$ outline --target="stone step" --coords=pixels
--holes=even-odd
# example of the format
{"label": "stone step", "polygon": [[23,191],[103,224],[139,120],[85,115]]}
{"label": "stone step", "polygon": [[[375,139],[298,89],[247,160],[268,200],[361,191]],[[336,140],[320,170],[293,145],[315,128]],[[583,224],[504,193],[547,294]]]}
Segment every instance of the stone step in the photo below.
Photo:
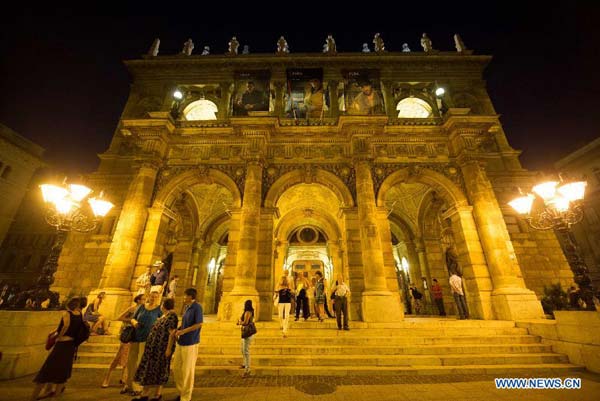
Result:
{"label": "stone step", "polygon": [[[414,328],[374,329],[356,329],[352,328],[339,334],[346,336],[364,337],[368,336],[385,337],[383,336],[392,337],[417,336],[426,335],[443,337],[444,336],[471,336],[475,335],[484,336],[490,336],[512,334],[527,334],[527,328],[440,328],[436,329]],[[319,336],[336,335],[332,333],[339,332],[335,326],[330,327],[312,328],[290,328],[288,334],[298,336]],[[218,336],[239,335],[240,329],[234,326],[228,329],[214,329],[201,331],[201,336]],[[267,328],[257,328],[258,334],[265,336],[273,336],[281,334],[281,329],[269,327]]]}
{"label": "stone step", "polygon": [[[421,328],[425,329],[444,328],[507,328],[516,327],[515,321],[489,320],[458,320],[450,318],[424,319],[419,318],[415,319],[406,319],[400,322],[392,322],[380,323],[370,322],[350,321],[350,327],[357,329],[383,329],[406,328]],[[322,323],[315,319],[294,321],[292,317],[289,322],[289,328],[319,328],[324,326],[332,328],[336,328],[336,320],[327,318]],[[203,330],[220,329],[229,328],[236,325],[232,322],[225,322],[217,321],[215,322],[208,322],[203,326]],[[255,322],[257,328],[279,328],[279,320],[275,318],[271,321],[263,321]]]}
{"label": "stone step", "polygon": [[[356,346],[354,345],[369,346],[388,345],[392,346],[443,345],[478,344],[531,344],[540,342],[539,336],[521,334],[513,335],[509,334],[483,337],[484,336],[407,336],[403,337],[375,336],[348,336],[348,332],[341,332],[335,331],[326,336],[315,336],[311,335],[303,336],[299,333],[290,332],[288,338],[283,338],[280,333],[274,336],[257,335],[252,344],[259,345],[312,345],[316,344],[345,345]],[[240,341],[239,332],[234,335],[222,336],[215,336],[201,335],[201,345],[239,345]],[[89,344],[105,344],[117,347],[119,343],[117,336],[92,336],[83,347]]]}
{"label": "stone step", "polygon": [[[312,345],[308,347],[303,347],[301,352],[304,354],[319,355],[323,354],[334,355],[429,355],[458,354],[497,353],[552,353],[552,345],[519,343],[503,344],[473,344],[448,345],[450,344],[441,345],[394,346],[386,345],[374,345],[370,346],[360,345]],[[252,344],[252,355],[299,355],[298,344],[288,344],[279,345],[267,344],[268,345]],[[208,355],[233,354],[239,351],[240,345],[238,340],[235,344],[225,345],[210,345],[200,344],[199,355]],[[80,352],[95,353],[116,353],[119,345],[115,344],[92,343],[80,346]]]}
{"label": "stone step", "polygon": [[[566,363],[546,363],[544,364],[510,364],[454,366],[402,366],[392,367],[372,366],[368,367],[362,366],[278,366],[252,367],[252,374],[258,376],[295,376],[299,375],[312,376],[363,376],[400,375],[465,375],[488,374],[501,375],[505,377],[514,377],[525,374],[534,374],[549,377],[565,375],[585,371],[585,367]],[[239,367],[207,366],[196,366],[196,376],[217,376],[240,375],[241,371]],[[99,377],[103,376],[107,366],[103,364],[89,364],[75,363],[74,370],[89,370],[96,371]]]}
{"label": "stone step", "polygon": [[[295,355],[291,356],[279,355],[252,355],[252,362],[254,366],[360,366],[449,366],[513,364],[569,363],[566,355],[551,353],[525,353],[521,354],[515,353],[498,354],[492,353],[475,354],[422,355]],[[242,364],[242,354],[231,354],[229,355],[200,355],[197,362],[197,366],[225,366],[234,367]],[[78,352],[78,363],[85,364],[110,364],[114,356],[114,353],[98,353]]]}

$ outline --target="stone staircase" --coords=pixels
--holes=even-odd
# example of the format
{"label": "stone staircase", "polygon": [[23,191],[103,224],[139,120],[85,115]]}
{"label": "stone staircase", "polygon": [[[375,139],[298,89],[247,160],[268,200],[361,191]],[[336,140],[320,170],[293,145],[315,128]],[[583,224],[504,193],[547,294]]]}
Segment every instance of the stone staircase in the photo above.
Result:
{"label": "stone staircase", "polygon": [[[277,321],[257,323],[258,332],[251,347],[253,373],[260,375],[401,375],[470,374],[500,374],[507,376],[522,374],[563,374],[584,369],[570,363],[565,355],[553,353],[550,345],[541,344],[539,337],[528,334],[526,329],[516,327],[513,321],[457,320],[451,318],[407,318],[401,323],[375,323],[351,322],[351,331],[338,331],[333,318],[323,322],[311,321],[291,322],[288,337],[283,338]],[[198,375],[218,375],[239,374],[241,362],[239,329],[234,323],[206,322],[202,330],[197,370]],[[76,369],[105,369],[111,361],[118,347],[118,339],[112,336],[95,336],[79,348]]]}

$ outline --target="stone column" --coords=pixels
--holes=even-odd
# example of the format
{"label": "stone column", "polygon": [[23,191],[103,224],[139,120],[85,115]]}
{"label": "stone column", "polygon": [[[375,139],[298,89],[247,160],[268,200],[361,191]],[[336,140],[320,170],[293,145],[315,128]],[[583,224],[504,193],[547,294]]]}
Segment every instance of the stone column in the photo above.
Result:
{"label": "stone column", "polygon": [[429,264],[427,260],[427,257],[425,244],[422,238],[418,238],[416,245],[416,251],[418,256],[419,264],[420,268],[418,274],[420,275],[415,279],[418,280],[412,283],[424,291],[423,285],[423,281],[422,279],[424,276],[429,284],[431,282],[431,278],[429,268]]}
{"label": "stone column", "polygon": [[136,288],[133,282],[137,277],[146,272],[148,266],[152,264],[156,259],[161,259],[163,255],[156,253],[156,248],[158,236],[164,212],[164,207],[161,205],[156,205],[153,207],[148,209],[148,214],[141,243],[137,257],[136,265],[130,286],[132,290]]}
{"label": "stone column", "polygon": [[233,90],[233,82],[221,82],[219,85],[221,89],[221,99],[220,106],[218,111],[218,115],[220,119],[225,119],[229,117],[229,109],[231,101],[231,98]]}
{"label": "stone column", "polygon": [[275,106],[274,113],[276,117],[283,117],[284,113],[284,97],[286,81],[274,81],[275,93]]}
{"label": "stone column", "polygon": [[251,299],[255,308],[255,315],[259,316],[259,294],[256,287],[256,279],[258,255],[258,248],[261,200],[262,176],[262,167],[259,162],[253,161],[247,164],[243,201],[240,215],[239,238],[237,250],[234,284],[233,288],[224,298],[219,307],[219,317],[223,320],[234,320],[243,310],[243,305],[246,300]]}
{"label": "stone column", "polygon": [[397,117],[397,113],[396,113],[394,97],[392,92],[392,88],[393,82],[389,80],[381,80],[382,88],[382,92],[384,100],[386,113],[389,118],[393,118]]}
{"label": "stone column", "polygon": [[339,116],[338,90],[339,81],[337,80],[328,80],[328,86],[330,105],[329,104],[330,112],[330,117],[335,118]]}
{"label": "stone column", "polygon": [[378,223],[374,189],[369,163],[365,160],[357,160],[355,164],[357,201],[359,221],[364,279],[364,290],[362,294],[362,317],[365,322],[398,321],[403,320],[403,311],[397,294],[393,294],[387,287],[382,245],[380,232],[381,228]]}
{"label": "stone column", "polygon": [[468,196],[473,207],[473,215],[490,274],[493,286],[491,298],[495,319],[508,320],[539,318],[543,318],[544,314],[541,305],[534,292],[526,288],[505,222],[490,182],[485,172],[477,160],[466,160],[461,163],[461,168],[465,181]]}
{"label": "stone column", "polygon": [[130,185],[122,208],[109,251],[98,290],[91,292],[89,297],[93,297],[101,291],[107,292],[102,307],[102,313],[109,318],[113,318],[132,303],[130,286],[140,246],[142,234],[147,220],[148,210],[151,200],[158,170],[158,166],[151,163],[145,163],[139,169]]}

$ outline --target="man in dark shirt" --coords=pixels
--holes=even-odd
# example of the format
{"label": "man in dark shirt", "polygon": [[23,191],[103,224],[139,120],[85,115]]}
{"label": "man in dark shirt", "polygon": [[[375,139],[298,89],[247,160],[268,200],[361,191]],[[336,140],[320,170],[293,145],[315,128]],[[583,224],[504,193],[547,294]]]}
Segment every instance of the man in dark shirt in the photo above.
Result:
{"label": "man in dark shirt", "polygon": [[237,104],[239,112],[239,115],[248,115],[248,111],[268,111],[266,100],[263,92],[255,89],[255,85],[253,81],[248,81],[246,90],[238,101]]}
{"label": "man in dark shirt", "polygon": [[165,267],[163,261],[158,260],[152,265],[154,270],[151,277],[151,292],[157,291],[160,296],[158,302],[160,303],[166,286],[168,277],[168,273]]}
{"label": "man in dark shirt", "polygon": [[192,393],[194,385],[194,376],[195,368],[198,352],[198,345],[200,341],[200,331],[203,321],[203,313],[201,305],[196,302],[197,291],[193,288],[187,288],[184,293],[184,299],[185,307],[182,319],[182,323],[175,334],[177,338],[177,345],[175,352],[172,366],[174,373],[175,382],[179,395],[176,399],[178,401],[190,401],[192,398]]}

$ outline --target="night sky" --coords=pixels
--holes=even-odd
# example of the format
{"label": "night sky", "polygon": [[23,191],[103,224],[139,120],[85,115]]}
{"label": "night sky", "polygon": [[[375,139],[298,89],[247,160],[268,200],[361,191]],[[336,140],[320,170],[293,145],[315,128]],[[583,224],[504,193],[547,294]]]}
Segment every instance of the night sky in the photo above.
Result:
{"label": "night sky", "polygon": [[[332,8],[315,10],[285,2],[269,11],[230,10],[225,12],[189,8],[191,2],[172,2],[157,9],[149,2],[141,6],[119,6],[118,11],[132,15],[109,15],[116,10],[84,10],[32,7],[28,10],[13,11],[0,28],[0,122],[47,149],[45,158],[56,167],[70,173],[93,171],[99,163],[96,155],[107,148],[127,98],[130,80],[122,60],[136,58],[146,53],[155,36],[161,39],[160,55],[179,53],[185,40],[190,36],[195,44],[194,53],[199,53],[204,45],[209,45],[213,53],[223,53],[230,38],[235,34],[242,45],[249,44],[251,52],[274,52],[276,39],[284,34],[292,52],[320,52],[327,34],[333,33],[339,51],[359,51],[363,42],[371,43],[374,32],[381,32],[388,50],[397,52],[406,41],[413,51],[421,51],[419,39],[422,32],[427,32],[436,49],[454,51],[452,34],[460,33],[466,45],[477,54],[492,54],[494,58],[485,75],[489,92],[512,146],[523,151],[521,159],[526,168],[547,170],[563,155],[600,136],[600,67],[600,5],[569,1],[556,6],[520,4],[494,5],[487,1],[461,10],[451,1],[444,8],[425,2],[411,7],[398,2],[394,9],[377,2],[363,3],[368,8],[339,11]],[[140,12],[166,11],[169,6],[174,15],[140,16]]]}

